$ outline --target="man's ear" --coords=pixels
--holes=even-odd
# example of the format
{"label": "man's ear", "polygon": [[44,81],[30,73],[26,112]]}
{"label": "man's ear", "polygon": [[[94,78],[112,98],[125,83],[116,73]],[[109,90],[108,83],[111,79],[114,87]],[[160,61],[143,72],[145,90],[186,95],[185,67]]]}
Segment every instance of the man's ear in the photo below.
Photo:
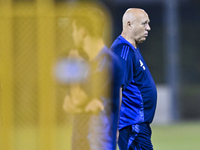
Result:
{"label": "man's ear", "polygon": [[127,24],[128,28],[131,29],[132,29],[132,26],[130,21],[128,21]]}

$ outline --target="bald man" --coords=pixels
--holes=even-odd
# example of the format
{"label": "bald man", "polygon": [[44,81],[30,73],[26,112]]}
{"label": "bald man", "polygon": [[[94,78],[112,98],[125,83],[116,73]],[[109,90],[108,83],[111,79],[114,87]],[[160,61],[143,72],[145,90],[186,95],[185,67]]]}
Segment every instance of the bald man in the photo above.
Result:
{"label": "bald man", "polygon": [[150,30],[149,22],[150,22],[148,15],[144,10],[136,8],[130,8],[124,13],[122,23],[123,21],[123,30],[121,34],[114,42],[111,47],[112,51],[116,53],[120,60],[122,65],[123,70],[123,74],[121,86],[121,95],[122,93],[121,105],[119,123],[118,130],[119,128],[119,136],[118,143],[120,150],[152,150],[153,148],[151,141],[151,131],[150,124],[153,120],[155,112],[157,100],[157,93],[156,86],[149,70],[142,56],[138,47],[138,44],[144,42],[146,39]]}

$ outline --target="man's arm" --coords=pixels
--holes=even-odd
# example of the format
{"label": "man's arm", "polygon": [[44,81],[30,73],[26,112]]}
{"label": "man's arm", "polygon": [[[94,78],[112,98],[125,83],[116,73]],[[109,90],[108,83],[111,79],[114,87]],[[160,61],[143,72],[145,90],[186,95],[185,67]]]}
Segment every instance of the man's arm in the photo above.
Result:
{"label": "man's arm", "polygon": [[[120,87],[120,91],[119,104],[120,102],[119,107],[119,114],[120,112],[122,100],[122,87]],[[119,134],[119,130],[117,130],[117,141],[118,143]]]}
{"label": "man's arm", "polygon": [[84,110],[85,105],[88,103],[88,97],[86,93],[82,90],[79,84],[74,84],[70,86],[70,91],[68,95],[67,94],[64,100],[63,107],[64,111],[71,114],[75,114],[83,112]]}
{"label": "man's arm", "polygon": [[66,95],[65,100],[64,98],[63,109],[64,111],[70,114],[75,114],[83,112],[82,111],[82,109],[81,109],[74,104],[70,96],[68,95]]}
{"label": "man's arm", "polygon": [[122,100],[122,87],[120,87],[120,97],[119,101],[120,99],[119,111],[120,111]]}
{"label": "man's arm", "polygon": [[101,112],[104,108],[102,101],[96,98],[95,98],[91,100],[88,104],[85,109],[85,113],[86,112],[94,114],[99,114],[99,112]]}

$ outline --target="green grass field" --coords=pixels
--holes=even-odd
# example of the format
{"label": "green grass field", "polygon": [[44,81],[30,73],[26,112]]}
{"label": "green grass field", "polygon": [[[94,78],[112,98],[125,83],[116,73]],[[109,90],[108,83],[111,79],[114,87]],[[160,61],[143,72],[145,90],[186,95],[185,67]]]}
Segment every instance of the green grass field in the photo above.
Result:
{"label": "green grass field", "polygon": [[[154,146],[154,150],[200,150],[200,122],[189,122],[187,123],[179,123],[168,125],[152,125],[152,142]],[[13,147],[15,148],[12,150],[35,150],[39,149],[40,145],[38,129],[34,127],[24,127],[22,128],[16,128],[14,132]],[[55,130],[54,138],[55,140],[55,150],[70,150],[71,136],[71,128],[70,128],[66,126],[63,126],[56,129]],[[48,139],[48,134],[47,137]]]}
{"label": "green grass field", "polygon": [[154,147],[155,150],[200,150],[200,122],[189,122],[187,123],[180,123],[169,125],[164,126],[152,125],[152,132],[153,132],[152,136],[152,140]]}

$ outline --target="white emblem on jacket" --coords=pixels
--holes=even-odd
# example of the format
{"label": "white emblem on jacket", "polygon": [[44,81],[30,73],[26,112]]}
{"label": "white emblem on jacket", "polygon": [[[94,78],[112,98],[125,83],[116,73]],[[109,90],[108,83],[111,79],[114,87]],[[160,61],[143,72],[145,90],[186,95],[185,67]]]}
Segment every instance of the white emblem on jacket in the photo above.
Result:
{"label": "white emblem on jacket", "polygon": [[144,68],[142,69],[145,70],[146,69],[142,61],[140,60],[139,59],[140,65],[140,67]]}

